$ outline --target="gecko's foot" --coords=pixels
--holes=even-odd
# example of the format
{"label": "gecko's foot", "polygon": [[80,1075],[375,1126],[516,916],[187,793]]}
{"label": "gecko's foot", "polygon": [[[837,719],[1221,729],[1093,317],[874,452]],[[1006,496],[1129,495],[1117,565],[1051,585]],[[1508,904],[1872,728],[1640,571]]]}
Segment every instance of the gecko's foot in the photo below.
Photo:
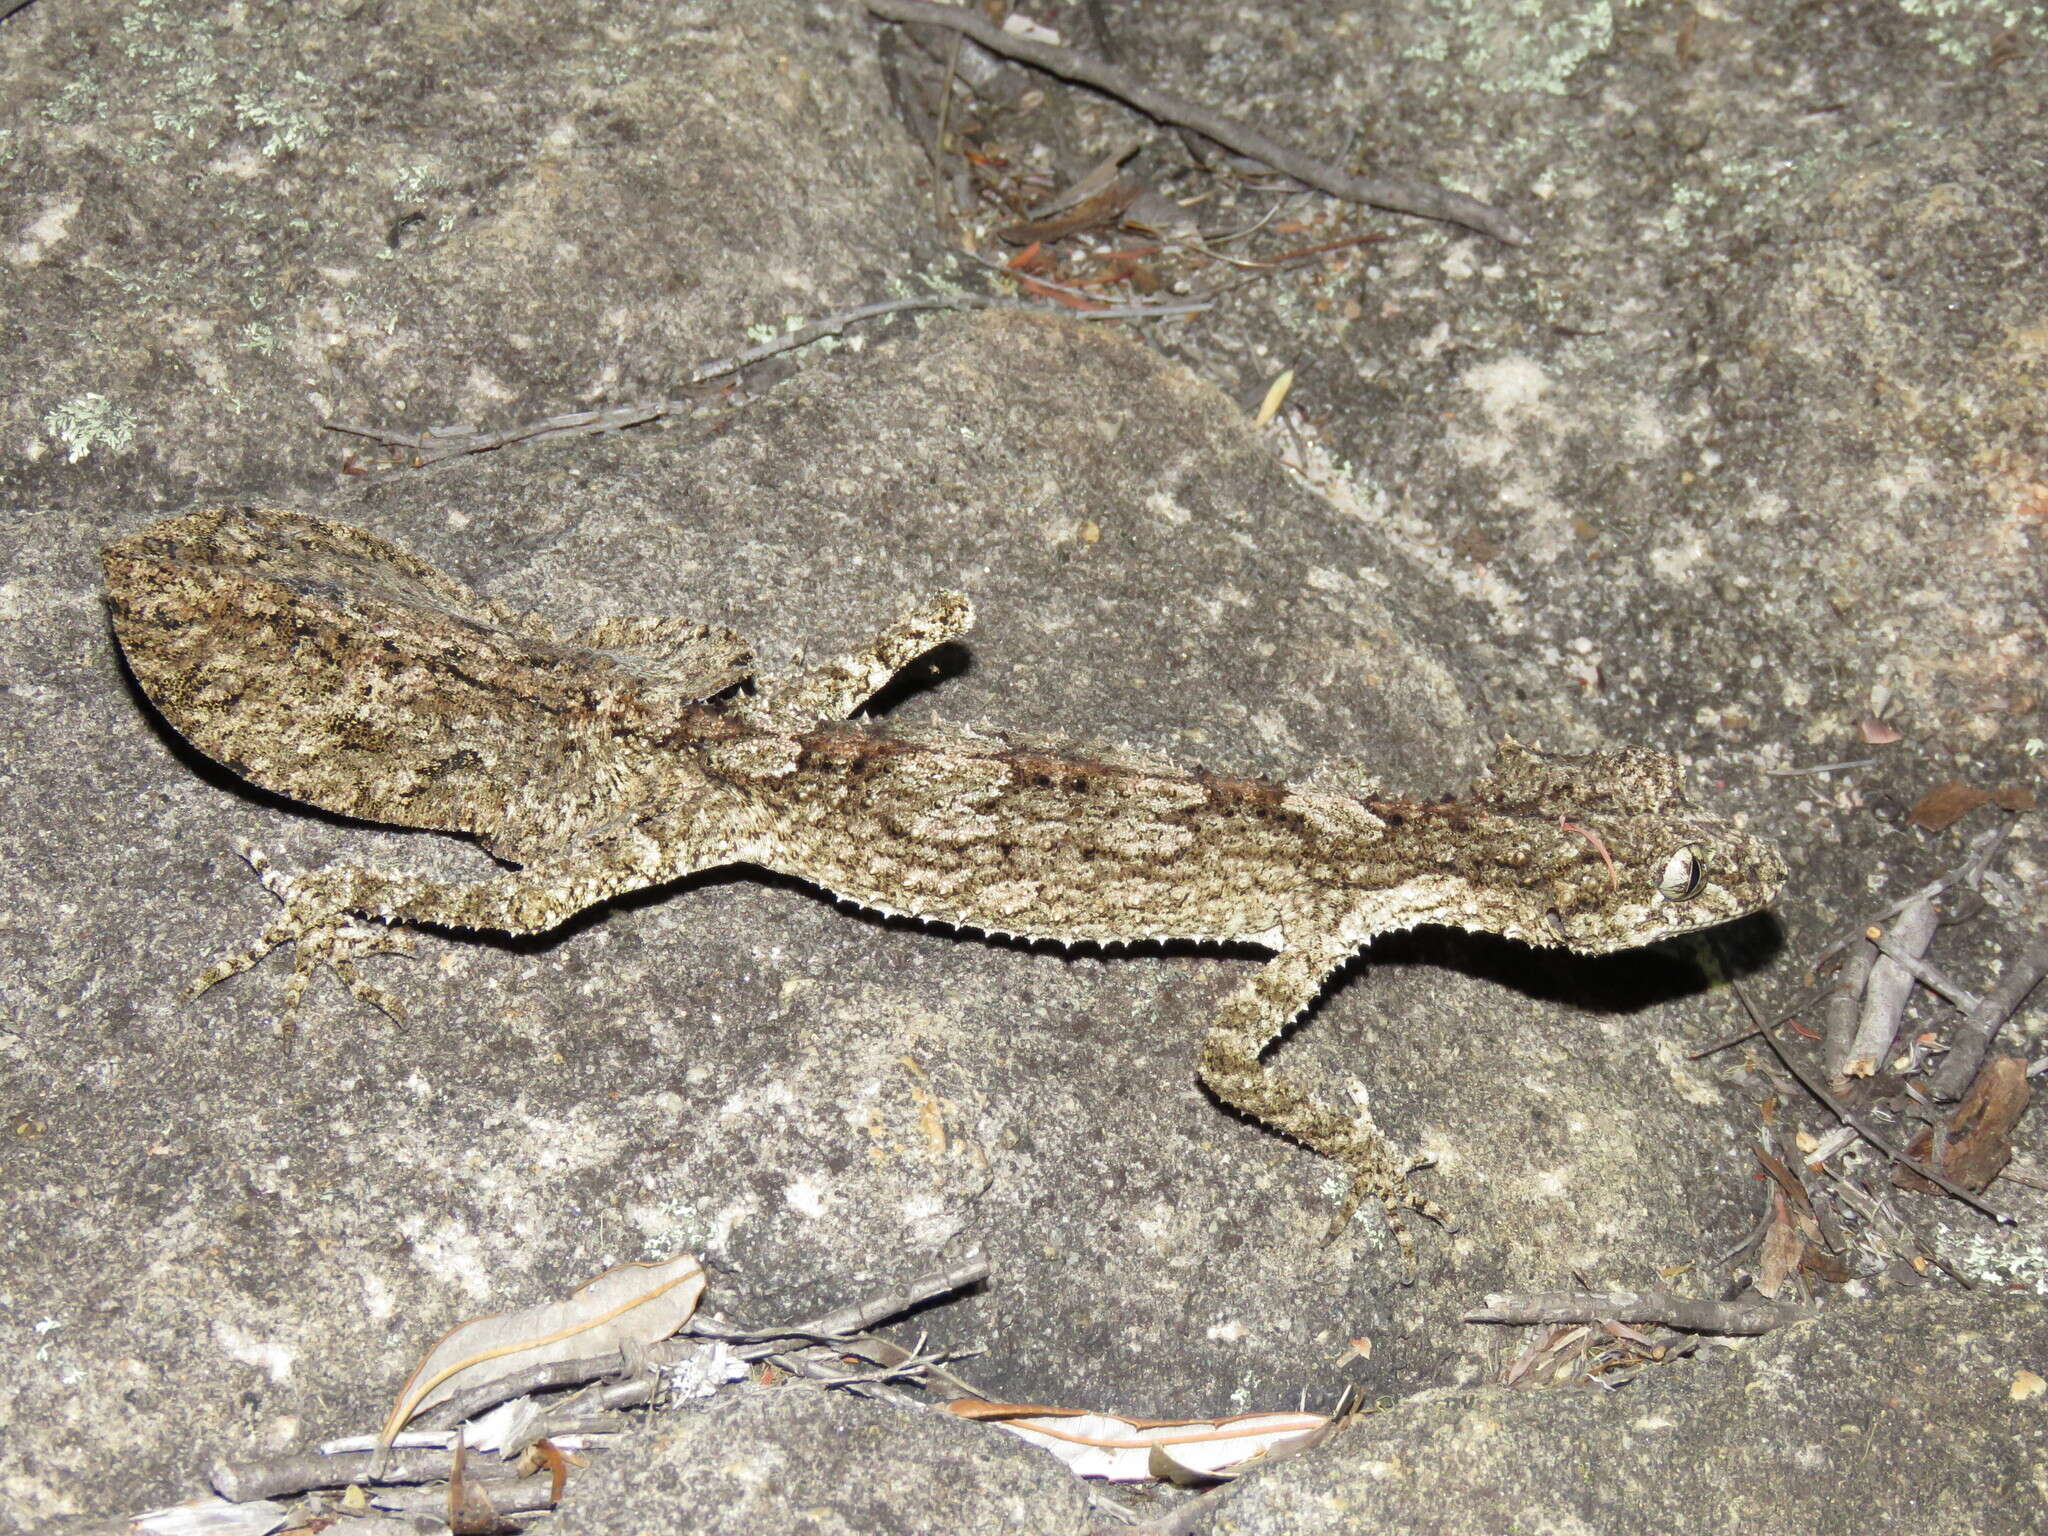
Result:
{"label": "gecko's foot", "polygon": [[246,949],[222,958],[186,985],[184,996],[194,999],[213,985],[250,969],[273,949],[288,942],[294,946],[294,963],[278,1019],[278,1032],[288,1040],[295,1034],[294,1016],[308,984],[322,967],[332,971],[356,999],[403,1023],[405,1009],[391,993],[364,980],[354,963],[367,955],[415,953],[414,937],[351,911],[346,904],[346,877],[324,870],[294,875],[275,868],[259,850],[239,841],[235,848],[284,907],[283,914]]}
{"label": "gecko's foot", "polygon": [[1419,1272],[1414,1240],[1404,1216],[1411,1210],[1454,1232],[1458,1225],[1448,1211],[1409,1185],[1408,1173],[1431,1164],[1429,1159],[1420,1159],[1401,1169],[1383,1157],[1383,1143],[1356,1159],[1345,1159],[1353,1169],[1352,1181],[1324,1240],[1334,1243],[1369,1197],[1380,1201],[1386,1223],[1401,1252],[1405,1272],[1403,1284],[1413,1284]]}

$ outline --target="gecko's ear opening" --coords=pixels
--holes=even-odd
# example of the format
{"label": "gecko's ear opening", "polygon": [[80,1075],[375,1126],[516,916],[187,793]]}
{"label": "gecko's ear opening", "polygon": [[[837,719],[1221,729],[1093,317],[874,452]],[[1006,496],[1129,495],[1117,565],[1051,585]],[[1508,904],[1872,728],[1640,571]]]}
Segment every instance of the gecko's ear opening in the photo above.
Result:
{"label": "gecko's ear opening", "polygon": [[1472,798],[1500,808],[1551,814],[1571,814],[1604,807],[1636,813],[1668,812],[1684,805],[1678,764],[1660,753],[1634,748],[1579,754],[1551,754],[1508,739],[1502,742],[1487,775],[1473,787]]}

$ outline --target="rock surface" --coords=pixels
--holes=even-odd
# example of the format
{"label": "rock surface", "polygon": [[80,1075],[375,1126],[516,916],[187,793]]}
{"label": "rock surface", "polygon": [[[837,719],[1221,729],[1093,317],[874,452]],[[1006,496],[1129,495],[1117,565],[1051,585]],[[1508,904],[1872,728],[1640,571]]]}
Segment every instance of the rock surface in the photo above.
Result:
{"label": "rock surface", "polygon": [[1793,1529],[1821,1536],[1940,1530],[2015,1536],[2039,1529],[2048,1507],[2041,1476],[2048,1463],[2048,1410],[2028,1379],[2048,1353],[2048,1328],[2033,1298],[1944,1296],[1887,1301],[1845,1311],[1658,1372],[1618,1392],[1433,1392],[1361,1421],[1319,1457],[1225,1490],[1204,1530],[1218,1536],[1278,1536],[1291,1531],[1405,1528],[1425,1509],[1435,1532],[1598,1531],[1618,1536],[1683,1530],[1713,1535]]}
{"label": "rock surface", "polygon": [[[1896,815],[1939,781],[2039,785],[2045,363],[2048,53],[1997,49],[1993,13],[1927,19],[1875,2],[1822,16],[1558,7],[1543,35],[1404,7],[1193,5],[1126,15],[1111,42],[1126,66],[1335,157],[1355,128],[1376,157],[1497,198],[1533,229],[1528,247],[1372,214],[1370,258],[1260,280],[1198,320],[1133,332],[1042,313],[928,316],[780,361],[666,426],[386,473],[319,419],[487,425],[676,392],[689,369],[805,317],[960,280],[855,5],[374,6],[343,21],[303,7],[41,2],[0,21],[0,666],[7,677],[0,940],[0,1352],[0,1531],[193,1495],[207,1465],[371,1426],[416,1354],[460,1318],[553,1296],[610,1263],[687,1248],[715,1260],[720,1308],[778,1322],[875,1292],[979,1245],[994,1282],[915,1321],[998,1395],[1168,1417],[1445,1391],[1388,1423],[1390,1451],[1305,1459],[1217,1501],[1244,1530],[1284,1509],[1438,1510],[1457,1482],[1379,1476],[1401,1435],[1450,1435],[1482,1461],[1482,1422],[1561,1444],[1645,1409],[1724,1449],[1731,1398],[1700,1365],[1612,1399],[1481,1395],[1512,1345],[1456,1319],[1488,1291],[1589,1283],[1717,1288],[1767,1196],[1754,1183],[1757,1106],[1790,1090],[1754,1056],[1687,1054],[1743,1027],[1719,975],[1788,997],[1814,944],[1951,864],[1984,817],[1929,835]],[[1564,748],[1633,740],[1687,755],[1695,797],[1778,837],[1799,873],[1776,915],[1703,948],[1587,962],[1432,933],[1379,943],[1282,1051],[1333,1092],[1355,1077],[1463,1229],[1424,1232],[1418,1287],[1370,1220],[1325,1247],[1331,1171],[1204,1097],[1191,1070],[1203,1018],[1255,954],[1059,955],[876,921],[741,871],[620,904],[533,944],[430,934],[420,964],[380,966],[415,1016],[402,1033],[319,985],[289,1055],[272,1034],[279,961],[187,1004],[177,987],[267,919],[268,899],[226,849],[243,836],[294,867],[338,857],[472,874],[487,861],[453,842],[339,823],[251,792],[168,737],[124,679],[98,597],[97,547],[170,509],[210,499],[270,499],[364,524],[485,589],[566,620],[676,610],[740,629],[773,665],[862,635],[911,591],[969,589],[981,628],[894,712],[1105,738],[1275,776],[1353,759],[1397,789],[1457,788],[1505,732]],[[1912,1295],[1740,1355],[1784,1362],[1851,1418],[1871,1360],[1961,1326],[1952,1302]],[[2043,847],[2021,821],[1987,916],[1940,939],[1942,964],[1980,987],[2042,914]],[[2041,1289],[2039,1239],[1926,1203],[1912,1215],[1977,1280]],[[1941,1411],[2037,1469],[2039,1405],[1976,1394]],[[1085,162],[1142,122],[1054,90],[1047,136]],[[1530,1505],[1581,1508],[1564,1453],[1506,1459]],[[1292,415],[1255,433],[1246,409],[1293,363]],[[1821,1508],[1786,1451],[1757,1476]],[[1876,702],[1907,739],[1873,750],[1856,730]],[[1998,1508],[1958,1498],[1957,1530],[2002,1530]],[[1775,778],[1763,770],[1866,757],[1847,775]],[[1048,1530],[1079,1506],[1028,1476]],[[2045,1375],[2036,1338],[2011,1334],[2012,1363]],[[745,1408],[777,1424],[853,1408]]]}
{"label": "rock surface", "polygon": [[1093,1528],[1082,1483],[1055,1460],[1005,1435],[937,1413],[906,1414],[800,1385],[683,1414],[617,1455],[607,1456],[558,1511],[555,1527],[569,1536],[605,1536],[622,1531],[745,1535],[766,1530],[798,1529],[824,1536],[860,1536],[883,1531],[910,1536],[952,1536],[1029,1531],[1047,1536],[1086,1536]]}

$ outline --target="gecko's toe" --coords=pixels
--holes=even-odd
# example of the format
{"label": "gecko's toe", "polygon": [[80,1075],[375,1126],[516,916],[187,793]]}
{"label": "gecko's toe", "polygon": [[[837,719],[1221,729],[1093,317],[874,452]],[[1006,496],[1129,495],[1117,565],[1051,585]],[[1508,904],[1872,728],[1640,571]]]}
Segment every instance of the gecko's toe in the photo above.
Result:
{"label": "gecko's toe", "polygon": [[1448,1211],[1410,1186],[1405,1173],[1385,1166],[1376,1160],[1355,1169],[1350,1185],[1325,1240],[1333,1243],[1368,1199],[1378,1200],[1388,1230],[1400,1250],[1404,1273],[1401,1284],[1413,1284],[1419,1273],[1415,1242],[1405,1217],[1410,1210],[1454,1232],[1458,1224]]}
{"label": "gecko's toe", "polygon": [[414,936],[350,911],[335,877],[316,871],[296,875],[274,865],[259,848],[238,840],[234,847],[284,909],[276,921],[248,948],[217,961],[183,988],[186,998],[193,998],[219,982],[249,970],[274,949],[290,944],[295,952],[275,1022],[277,1034],[288,1043],[297,1035],[296,1015],[308,986],[321,970],[331,971],[354,998],[403,1023],[406,1012],[395,996],[362,978],[354,963],[367,956],[393,954],[411,956],[417,947]]}

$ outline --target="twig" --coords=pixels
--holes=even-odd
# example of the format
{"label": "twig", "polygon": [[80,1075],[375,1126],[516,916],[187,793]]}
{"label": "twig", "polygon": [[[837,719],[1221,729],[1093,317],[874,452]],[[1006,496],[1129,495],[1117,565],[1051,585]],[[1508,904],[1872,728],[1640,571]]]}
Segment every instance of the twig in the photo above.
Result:
{"label": "twig", "polygon": [[[703,1338],[760,1340],[759,1347],[736,1353],[771,1359],[793,1374],[821,1377],[831,1384],[885,1380],[916,1372],[962,1396],[984,1396],[923,1355],[861,1333],[866,1328],[987,1279],[988,1261],[977,1253],[944,1270],[918,1277],[895,1291],[841,1307],[798,1327],[754,1334],[704,1318],[693,1319],[687,1335],[659,1342],[635,1354],[642,1368],[674,1364],[701,1347]],[[216,1490],[232,1501],[280,1497],[367,1480],[378,1485],[446,1481],[454,1460],[448,1448],[399,1447],[380,1453],[371,1450],[292,1454],[264,1462],[215,1464],[210,1478]],[[416,1420],[424,1428],[449,1429],[500,1403],[535,1392],[583,1385],[620,1370],[622,1351],[523,1369],[475,1387]],[[813,1339],[836,1354],[857,1354],[885,1367],[870,1377],[853,1376],[831,1362],[802,1360],[782,1342],[792,1338]],[[634,1379],[615,1383],[599,1397],[603,1408],[637,1406],[651,1398],[656,1379],[645,1368]],[[592,1418],[586,1404],[546,1424],[545,1434],[608,1432],[607,1421]],[[471,1454],[464,1473],[470,1481],[516,1477],[514,1464]]]}
{"label": "twig", "polygon": [[[1124,1536],[1195,1536],[1206,1524],[1233,1484],[1224,1483],[1195,1495],[1173,1509],[1150,1518],[1129,1523],[1120,1527]],[[1100,1500],[1100,1494],[1091,1487],[1090,1491]]]}
{"label": "twig", "polygon": [[1024,271],[974,252],[966,252],[970,258],[994,272],[1024,286],[1031,291],[1052,291],[1087,301],[1088,308],[1062,308],[1059,312],[1075,319],[1093,321],[1130,318],[1159,318],[1204,312],[1214,307],[1214,296],[1184,301],[1143,302],[1124,305],[1112,305],[1083,289]]}
{"label": "twig", "polygon": [[837,336],[852,324],[897,313],[920,310],[1006,308],[1004,301],[983,295],[963,294],[932,294],[880,301],[833,314],[731,356],[700,364],[685,377],[688,384],[700,384],[830,336]]}
{"label": "twig", "polygon": [[1817,1176],[1797,1146],[1797,1140],[1791,1126],[1780,1126],[1778,1137],[1780,1164],[1798,1183],[1806,1201],[1807,1208],[1820,1230],[1822,1245],[1827,1254],[1847,1257],[1849,1247],[1839,1221],[1827,1204],[1815,1196],[1814,1181]]}
{"label": "twig", "polygon": [[1805,776],[1874,766],[1878,760],[1872,758],[1818,764],[1804,767],[1768,768],[1761,771],[1767,776]]}
{"label": "twig", "polygon": [[2017,1225],[2017,1218],[2003,1212],[1935,1170],[1895,1148],[1865,1122],[1862,1117],[1828,1092],[1825,1086],[1795,1062],[1775,1036],[1774,1028],[1766,1027],[1738,981],[1731,979],[1729,985],[1760,1035],[1786,1070],[1820,1103],[1890,1161],[1922,1175],[1948,1194],[2001,1224]]}
{"label": "twig", "polygon": [[[498,1516],[531,1513],[548,1510],[554,1506],[554,1479],[551,1474],[545,1473],[508,1484],[489,1484],[487,1494],[491,1510]],[[376,1510],[418,1519],[424,1517],[431,1520],[435,1528],[445,1528],[449,1516],[447,1489],[402,1489],[376,1492],[371,1499]],[[476,1474],[472,1471],[466,1473],[466,1481],[474,1481]]]}
{"label": "twig", "polygon": [[1973,1008],[1969,1008],[1955,1032],[1949,1055],[1930,1082],[1930,1090],[1937,1099],[1957,1100],[1967,1092],[2000,1028],[2021,1006],[2030,992],[2048,971],[2048,932],[2043,932],[2015,958],[1999,980]]}
{"label": "twig", "polygon": [[1976,1285],[1970,1278],[1954,1268],[1918,1230],[1884,1200],[1873,1195],[1831,1168],[1823,1166],[1822,1171],[1833,1185],[1836,1197],[1856,1211],[1874,1237],[1883,1237],[1895,1256],[1905,1257],[1898,1239],[1900,1233],[1909,1241],[1914,1252],[1926,1258],[1965,1290],[1976,1290]]}
{"label": "twig", "polygon": [[931,189],[936,223],[943,231],[952,229],[958,209],[972,204],[971,178],[965,160],[945,155],[940,148],[938,126],[920,99],[911,78],[905,52],[894,33],[888,33],[879,41],[878,54],[886,86],[899,117],[912,132],[925,155],[931,171]]}
{"label": "twig", "polygon": [[2048,1178],[2009,1163],[2000,1173],[2000,1178],[2013,1183],[2037,1190],[2048,1190]]}
{"label": "twig", "polygon": [[[491,451],[514,443],[613,432],[690,411],[698,402],[689,398],[668,398],[556,415],[506,429],[479,433],[466,428],[436,429],[414,434],[331,419],[321,421],[321,427],[412,452],[405,468],[423,468],[453,458]],[[935,294],[876,302],[832,315],[743,351],[697,365],[685,378],[685,385],[698,385],[842,332],[855,323],[907,311],[932,310],[1009,309],[1038,312],[1044,307],[977,294]],[[1105,306],[1079,315],[1088,320],[1150,319],[1198,313],[1213,307],[1209,301]]]}
{"label": "twig", "polygon": [[902,1351],[900,1359],[882,1362],[870,1371],[848,1371],[826,1362],[803,1362],[800,1373],[826,1386],[868,1386],[914,1377],[929,1377],[933,1371],[943,1371],[946,1362],[981,1352],[977,1350],[931,1353],[920,1351]]}
{"label": "twig", "polygon": [[1950,870],[1917,890],[1894,902],[1875,916],[1824,946],[1815,956],[1812,965],[1816,969],[1836,953],[1862,937],[1867,927],[1889,921],[1915,902],[1934,899],[1959,883],[1974,890],[1984,870],[1997,855],[2016,818],[2008,816],[1973,840],[1963,860]]}
{"label": "twig", "polygon": [[[743,1358],[767,1358],[786,1352],[786,1340],[799,1339],[840,1347],[855,1342],[860,1334],[884,1320],[987,1279],[988,1261],[977,1253],[948,1269],[919,1276],[898,1290],[843,1307],[812,1320],[786,1328],[756,1332],[730,1327],[700,1316],[685,1324],[682,1337],[651,1346],[644,1354],[647,1365],[657,1367],[678,1363],[698,1347],[695,1340],[710,1339],[766,1345],[760,1349],[738,1351]],[[423,1414],[415,1422],[423,1429],[451,1428],[500,1403],[531,1393],[585,1384],[618,1372],[622,1363],[619,1351],[608,1354],[528,1367],[478,1385]],[[635,1394],[626,1391],[615,1402],[609,1392],[602,1401],[606,1407],[634,1406]],[[616,1384],[625,1388],[652,1384],[636,1382]]]}
{"label": "twig", "polygon": [[1773,1210],[1767,1209],[1744,1237],[1714,1260],[1716,1266],[1730,1262],[1761,1239],[1769,1231],[1774,1218]]}
{"label": "twig", "polygon": [[[1873,963],[1854,1036],[1842,1073],[1845,1077],[1870,1077],[1890,1058],[1890,1049],[1899,1031],[1915,979],[1906,966],[1888,956]],[[1890,932],[1891,946],[1916,958],[1925,951],[1939,923],[1939,914],[1931,899],[1911,903],[1899,912]]]}
{"label": "twig", "polygon": [[[322,427],[416,452],[412,467],[422,467],[446,459],[493,450],[516,442],[563,436],[580,436],[616,431],[690,410],[696,401],[671,398],[555,415],[523,425],[492,432],[451,431],[416,435],[333,420],[322,421]],[[907,311],[1014,307],[1014,302],[974,294],[933,294],[875,302],[829,316],[751,348],[697,365],[685,378],[686,385],[701,384],[841,332],[856,323]]]}
{"label": "twig", "polygon": [[1947,1000],[1957,1008],[1966,1012],[1981,1006],[1981,999],[1958,984],[1937,966],[1898,943],[1896,938],[1884,935],[1880,930],[1873,928],[1867,936],[1873,947],[1906,972],[1916,981]]}
{"label": "twig", "polygon": [[1339,198],[1424,217],[1459,223],[1514,245],[1528,238],[1504,213],[1476,199],[1433,184],[1402,179],[1357,177],[1277,142],[1247,124],[1148,85],[1114,65],[1079,52],[1009,33],[985,20],[976,8],[914,0],[863,0],[869,12],[888,21],[936,26],[961,32],[995,54],[1021,60],[1058,77],[1083,83],[1119,98],[1159,122],[1192,128],[1214,141]]}
{"label": "twig", "polygon": [[1670,1291],[1647,1291],[1512,1293],[1487,1295],[1485,1308],[1464,1314],[1462,1321],[1523,1325],[1615,1322],[1660,1324],[1688,1332],[1754,1336],[1787,1324],[1819,1315],[1818,1309],[1765,1301],[1742,1302],[1680,1296]]}
{"label": "twig", "polygon": [[1768,1023],[1758,1023],[1735,1034],[1688,1053],[1686,1060],[1698,1060],[1744,1042],[1766,1031],[1774,1030],[1794,1021],[1830,990],[1823,985],[1801,995],[1776,1018]]}
{"label": "twig", "polygon": [[972,1253],[950,1268],[917,1277],[897,1291],[843,1307],[811,1321],[804,1331],[835,1335],[857,1334],[945,1295],[963,1291],[988,1279],[991,1270],[985,1255]]}
{"label": "twig", "polygon": [[[314,1489],[346,1486],[367,1476],[375,1450],[324,1455],[313,1452],[288,1455],[262,1462],[215,1462],[209,1477],[212,1488],[228,1501],[238,1503],[267,1498],[288,1498]],[[387,1452],[379,1484],[410,1484],[446,1481],[450,1475],[454,1453],[448,1449],[404,1449]],[[515,1466],[471,1454],[466,1473],[471,1480],[510,1479],[517,1475]]]}

